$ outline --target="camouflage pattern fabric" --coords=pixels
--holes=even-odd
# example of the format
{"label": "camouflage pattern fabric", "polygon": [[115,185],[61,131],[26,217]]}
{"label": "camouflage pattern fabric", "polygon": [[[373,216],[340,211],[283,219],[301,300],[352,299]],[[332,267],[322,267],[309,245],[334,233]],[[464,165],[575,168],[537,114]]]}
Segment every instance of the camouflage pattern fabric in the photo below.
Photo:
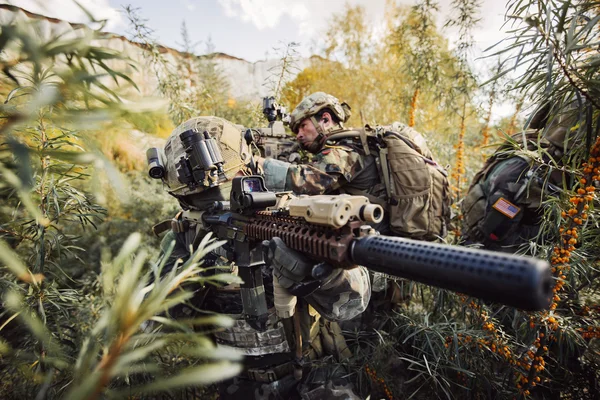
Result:
{"label": "camouflage pattern fabric", "polygon": [[[539,232],[541,218],[544,212],[540,207],[544,198],[542,187],[536,179],[529,179],[527,174],[531,169],[530,160],[516,156],[504,160],[496,161],[490,168],[488,173],[471,186],[461,206],[464,217],[463,238],[466,244],[482,244],[486,249],[498,251],[515,252],[521,245],[526,244],[535,239]],[[496,204],[510,204],[512,213],[497,209]],[[549,183],[561,183],[549,178]]]}
{"label": "camouflage pattern fabric", "polygon": [[[371,289],[367,270],[362,267],[358,267],[350,270],[334,269],[330,275],[324,279],[321,287],[309,295],[305,297],[309,304],[325,318],[336,321],[350,319],[363,312],[366,308],[370,298]],[[165,265],[164,270],[168,272],[178,260],[185,260],[190,256],[186,242],[186,232],[175,234],[170,230],[161,242],[161,250],[165,251],[174,239],[175,246]]]}
{"label": "camouflage pattern fabric", "polygon": [[[321,287],[303,299],[315,310],[309,311],[310,307],[302,309],[310,325],[310,333],[303,336],[308,353],[320,356],[333,355],[338,359],[348,358],[350,354],[338,326],[334,321],[349,319],[357,316],[365,310],[370,300],[370,282],[366,269],[358,267],[350,270],[334,269],[330,275],[324,279]],[[218,385],[221,399],[252,399],[261,400],[302,398],[313,399],[343,398],[358,399],[349,385],[313,384],[308,374],[302,382],[302,388],[311,388],[300,395],[298,391],[298,383],[290,374],[272,382],[257,382],[242,376]],[[238,319],[232,328],[220,331],[215,334],[215,339],[219,343],[238,348],[248,356],[257,356],[268,361],[269,357],[288,352],[289,348],[281,322],[274,312],[270,312],[268,328],[261,332],[255,330],[242,319]],[[163,271],[170,271],[173,267],[182,264],[190,255],[188,245],[198,239],[187,233],[194,231],[195,227],[190,226],[189,231],[177,233],[169,231],[160,243],[163,255],[175,241],[174,248],[167,260]],[[240,293],[230,289],[226,291],[213,290],[204,303],[196,306],[216,312],[227,312],[237,308],[241,313],[242,307]],[[269,277],[263,274],[268,303],[272,304],[272,286],[268,285]],[[317,313],[331,321],[322,321]],[[266,365],[265,370],[271,369],[274,365]],[[237,318],[240,314],[230,316]],[[225,308],[218,307],[225,304]]]}
{"label": "camouflage pattern fabric", "polygon": [[[363,156],[352,147],[341,145],[325,145],[323,149],[315,155],[310,163],[297,165],[267,158],[264,163],[264,174],[266,187],[275,191],[292,191],[296,194],[307,194],[311,195],[326,194],[338,194],[337,190],[351,182],[356,184],[355,180],[358,174],[363,170],[365,175],[369,174],[369,179],[364,181],[359,189],[370,191],[379,180],[377,170],[372,156]],[[369,171],[362,166],[369,166]]]}
{"label": "camouflage pattern fabric", "polygon": [[[482,169],[476,174],[461,205],[462,212],[464,216],[463,237],[466,244],[480,244],[487,249],[508,252],[516,252],[521,246],[529,244],[531,240],[544,239],[538,236],[540,229],[540,221],[544,211],[542,207],[544,200],[551,196],[556,196],[564,184],[571,181],[569,174],[557,168],[546,168],[555,163],[559,165],[563,163],[563,150],[541,136],[542,132],[538,130],[527,130],[512,136],[511,140],[505,141],[486,162]],[[515,146],[531,151],[537,151],[538,144],[545,150],[542,164],[534,158],[530,158],[526,152],[515,152]],[[495,205],[499,200],[503,204],[512,204],[513,213],[505,213]]]}
{"label": "camouflage pattern fabric", "polygon": [[326,278],[320,288],[311,294],[305,297],[309,304],[319,312],[323,317],[333,321],[348,320],[362,313],[366,308],[370,299],[371,288],[367,270],[363,266],[348,270],[340,269],[334,269],[330,276]]}
{"label": "camouflage pattern fabric", "polygon": [[[385,186],[381,179],[374,155],[365,156],[358,146],[350,145],[351,141],[339,141],[336,145],[325,145],[321,151],[313,156],[312,162],[305,164],[294,164],[272,159],[266,159],[263,166],[263,172],[267,188],[272,191],[291,191],[297,194],[317,195],[328,194],[353,193],[352,189],[360,191],[381,199],[385,199]],[[382,222],[372,226],[382,234],[389,234],[389,219],[386,213]]]}

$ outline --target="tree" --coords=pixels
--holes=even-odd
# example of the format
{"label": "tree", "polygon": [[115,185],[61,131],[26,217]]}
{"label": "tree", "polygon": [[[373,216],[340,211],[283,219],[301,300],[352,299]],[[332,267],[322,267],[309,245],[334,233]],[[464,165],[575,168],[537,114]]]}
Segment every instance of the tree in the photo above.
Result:
{"label": "tree", "polygon": [[470,52],[474,43],[473,30],[479,21],[479,13],[481,6],[480,0],[453,0],[450,7],[456,11],[454,17],[449,19],[446,24],[447,27],[456,27],[458,30],[458,39],[455,51],[458,61],[456,73],[454,77],[455,84],[453,92],[452,102],[458,105],[456,110],[459,120],[459,129],[458,138],[456,146],[456,159],[452,176],[455,180],[454,195],[455,202],[459,200],[461,195],[462,189],[465,182],[465,144],[464,140],[467,129],[466,120],[470,111],[468,108],[469,96],[473,91],[476,84],[476,80],[469,64]]}
{"label": "tree", "polygon": [[435,23],[435,13],[439,11],[439,6],[437,2],[429,0],[421,0],[411,8],[405,23],[401,24],[396,33],[398,39],[395,45],[401,47],[406,46],[406,64],[405,71],[412,79],[413,89],[408,118],[408,125],[412,127],[415,125],[415,117],[419,96],[424,85],[435,86],[440,80],[441,51]]}

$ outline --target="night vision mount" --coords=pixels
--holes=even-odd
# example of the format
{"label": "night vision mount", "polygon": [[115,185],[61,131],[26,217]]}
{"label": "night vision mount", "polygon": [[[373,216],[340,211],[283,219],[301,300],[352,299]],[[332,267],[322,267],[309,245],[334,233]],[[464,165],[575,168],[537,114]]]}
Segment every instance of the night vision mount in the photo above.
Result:
{"label": "night vision mount", "polygon": [[[275,101],[275,97],[271,96],[269,97],[263,97],[263,114],[269,122],[268,128],[261,128],[247,129],[245,133],[245,139],[248,144],[254,143],[257,144],[261,144],[264,140],[264,138],[287,138],[287,134],[284,127],[289,124],[290,117],[286,110],[286,108],[280,105]],[[266,156],[275,156],[270,154],[269,154]]]}
{"label": "night vision mount", "polygon": [[[192,129],[182,132],[179,136],[183,146],[185,153],[175,165],[178,179],[181,183],[186,185],[192,190],[198,187],[214,187],[227,180],[223,167],[224,161],[216,140],[206,131],[201,133]],[[148,171],[150,176],[155,179],[161,179],[165,176],[166,172],[164,165],[163,165],[157,148],[151,148],[147,150]]]}

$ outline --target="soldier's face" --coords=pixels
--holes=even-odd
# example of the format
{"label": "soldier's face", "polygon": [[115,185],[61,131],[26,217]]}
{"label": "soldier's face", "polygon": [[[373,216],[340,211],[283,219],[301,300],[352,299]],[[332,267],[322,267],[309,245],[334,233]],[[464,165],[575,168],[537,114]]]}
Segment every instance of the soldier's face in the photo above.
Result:
{"label": "soldier's face", "polygon": [[[315,126],[310,118],[306,118],[299,124],[297,136],[298,141],[302,147],[306,148],[317,138],[319,134]],[[322,132],[330,128],[334,125],[331,115],[326,111],[319,122]]]}
{"label": "soldier's face", "polygon": [[309,118],[303,120],[300,124],[298,128],[297,139],[300,144],[305,147],[314,141],[318,137],[318,133],[311,119]]}

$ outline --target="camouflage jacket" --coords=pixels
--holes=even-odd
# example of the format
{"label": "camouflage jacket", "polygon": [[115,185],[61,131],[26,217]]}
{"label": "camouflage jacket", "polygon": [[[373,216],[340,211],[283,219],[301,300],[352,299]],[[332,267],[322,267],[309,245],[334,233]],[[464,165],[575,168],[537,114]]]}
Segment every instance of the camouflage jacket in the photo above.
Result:
{"label": "camouflage jacket", "polygon": [[[334,145],[326,144],[320,152],[314,155],[310,163],[297,165],[273,159],[266,159],[263,168],[265,183],[268,189],[274,191],[291,191],[298,195],[303,194],[313,195],[326,194],[338,194],[342,193],[359,194],[363,192],[378,198],[384,199],[386,190],[374,155],[365,155],[362,147],[349,138],[338,142]],[[387,233],[389,223],[386,215],[381,223],[373,227],[381,233]]]}
{"label": "camouflage jacket", "polygon": [[376,186],[381,183],[374,156],[364,156],[363,151],[349,141],[342,141],[333,145],[326,144],[320,152],[314,155],[310,163],[295,165],[285,162],[272,159],[266,159],[264,165],[264,174],[267,187],[274,191],[292,191],[297,194],[307,194],[311,195],[326,194],[337,194],[344,191],[344,187],[352,187],[372,193],[385,188]]}

